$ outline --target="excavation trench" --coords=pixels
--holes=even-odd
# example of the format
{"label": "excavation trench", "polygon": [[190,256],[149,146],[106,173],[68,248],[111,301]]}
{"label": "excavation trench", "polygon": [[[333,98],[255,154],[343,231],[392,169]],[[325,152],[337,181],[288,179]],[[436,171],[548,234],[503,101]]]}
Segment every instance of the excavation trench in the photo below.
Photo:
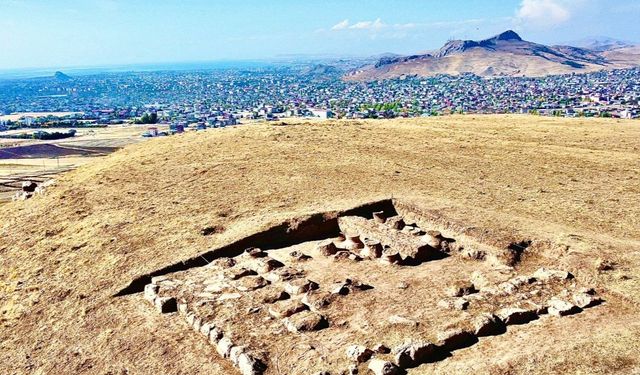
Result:
{"label": "excavation trench", "polygon": [[297,245],[305,242],[319,240],[337,236],[340,232],[338,217],[345,216],[358,216],[371,218],[374,212],[382,211],[386,216],[393,216],[398,215],[393,200],[387,199],[361,205],[347,210],[318,213],[302,217],[290,219],[267,230],[256,233],[225,246],[211,250],[136,278],[126,287],[114,295],[118,297],[143,292],[145,285],[150,283],[152,277],[160,276],[193,268],[205,266],[217,258],[239,256],[246,248],[255,247],[265,250],[270,250]]}

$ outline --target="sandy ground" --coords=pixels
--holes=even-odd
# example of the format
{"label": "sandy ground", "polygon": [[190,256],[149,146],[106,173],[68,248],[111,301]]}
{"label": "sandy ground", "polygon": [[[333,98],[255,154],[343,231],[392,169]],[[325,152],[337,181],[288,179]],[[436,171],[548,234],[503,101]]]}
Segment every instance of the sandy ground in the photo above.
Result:
{"label": "sandy ground", "polygon": [[[299,215],[347,208],[383,198],[398,197],[431,211],[440,222],[490,236],[506,234],[554,244],[543,251],[526,255],[520,267],[550,265],[572,271],[579,281],[596,287],[608,302],[592,312],[512,330],[497,340],[486,340],[439,363],[419,367],[410,374],[475,372],[479,374],[640,373],[638,308],[640,292],[640,128],[635,121],[556,119],[522,116],[469,116],[411,120],[244,126],[160,139],[133,145],[62,176],[48,194],[29,201],[4,204],[0,218],[0,319],[0,372],[11,374],[85,373],[138,374],[234,374],[209,345],[177,321],[156,313],[136,295],[116,298],[112,296],[137,277],[226,244]],[[216,236],[202,236],[201,229],[214,225],[223,228]],[[597,259],[610,262],[612,270],[598,271]]]}
{"label": "sandy ground", "polygon": [[[0,150],[12,147],[27,147],[35,145],[54,145],[67,148],[82,150],[86,147],[97,152],[90,155],[65,156],[59,157],[53,155],[49,157],[0,159],[0,204],[12,199],[20,183],[12,183],[15,181],[31,179],[40,180],[43,175],[52,178],[58,177],[58,172],[64,172],[93,161],[101,156],[96,156],[113,149],[121,148],[127,145],[140,142],[147,139],[140,136],[150,127],[145,125],[116,125],[105,128],[77,129],[77,134],[74,138],[55,141],[25,140],[19,139],[0,139]],[[31,133],[40,129],[21,129],[12,131],[4,132],[2,134],[10,134]],[[159,130],[167,130],[169,126],[159,125]],[[70,130],[66,128],[54,129],[63,132]]]}

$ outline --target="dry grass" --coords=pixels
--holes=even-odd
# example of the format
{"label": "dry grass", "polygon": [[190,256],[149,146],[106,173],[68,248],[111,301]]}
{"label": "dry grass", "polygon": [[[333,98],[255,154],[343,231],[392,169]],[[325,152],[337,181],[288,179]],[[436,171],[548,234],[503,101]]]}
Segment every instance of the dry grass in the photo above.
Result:
{"label": "dry grass", "polygon": [[[208,345],[171,320],[153,313],[136,297],[110,297],[137,276],[225,244],[288,218],[306,213],[350,207],[363,202],[395,196],[432,210],[451,221],[492,233],[508,232],[518,236],[551,241],[556,246],[536,257],[574,272],[583,282],[597,286],[608,302],[591,325],[572,317],[538,329],[515,330],[497,340],[482,342],[433,367],[421,367],[414,373],[455,372],[474,367],[476,373],[627,373],[638,370],[637,349],[638,338],[637,315],[640,269],[640,128],[635,121],[550,119],[525,116],[478,116],[395,121],[247,126],[160,139],[131,146],[65,175],[48,195],[26,202],[3,205],[0,220],[0,320],[0,373],[233,373]],[[617,262],[616,270],[600,273],[593,265],[598,256]],[[201,228],[217,225],[228,229],[210,238],[200,235]]]}

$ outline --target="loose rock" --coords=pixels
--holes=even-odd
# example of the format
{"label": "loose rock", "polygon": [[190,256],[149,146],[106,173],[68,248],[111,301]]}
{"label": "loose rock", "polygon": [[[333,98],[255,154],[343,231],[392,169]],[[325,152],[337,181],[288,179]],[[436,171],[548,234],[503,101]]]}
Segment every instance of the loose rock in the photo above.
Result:
{"label": "loose rock", "polygon": [[369,362],[368,369],[375,375],[398,375],[401,373],[399,368],[394,364],[390,362],[375,358]]}
{"label": "loose rock", "polygon": [[485,313],[475,318],[473,322],[474,328],[474,334],[479,337],[489,336],[498,334],[504,332],[504,325],[498,317],[493,314]]}
{"label": "loose rock", "polygon": [[511,325],[524,324],[536,319],[537,315],[534,311],[518,308],[506,308],[498,311],[496,314],[506,325]]}
{"label": "loose rock", "polygon": [[395,357],[397,365],[403,368],[408,368],[415,367],[421,364],[433,361],[436,353],[436,346],[432,343],[419,341],[421,342],[415,342],[404,344],[394,349]]}
{"label": "loose rock", "polygon": [[477,291],[472,283],[468,281],[458,281],[447,288],[446,293],[451,297],[460,297],[474,293],[478,292]]}
{"label": "loose rock", "polygon": [[289,317],[293,315],[303,311],[308,310],[308,306],[297,300],[289,300],[277,302],[270,306],[269,310],[269,314],[275,318],[279,319]]}
{"label": "loose rock", "polygon": [[285,283],[285,291],[291,295],[297,295],[305,293],[311,290],[318,289],[318,284],[314,282],[307,279],[301,279],[297,279],[289,281],[290,282]]}
{"label": "loose rock", "polygon": [[454,328],[438,333],[437,337],[438,339],[438,346],[448,351],[451,351],[467,347],[477,342],[477,338],[470,332],[462,329]]}
{"label": "loose rock", "polygon": [[321,315],[317,313],[310,311],[303,311],[283,320],[286,327],[289,331],[294,333],[314,331],[322,329],[327,327],[328,323],[325,318]]}
{"label": "loose rock", "polygon": [[346,353],[347,358],[354,362],[361,363],[368,361],[371,357],[374,352],[364,346],[358,345],[352,345],[347,348]]}
{"label": "loose rock", "polygon": [[557,298],[553,298],[547,302],[548,307],[548,314],[556,316],[562,316],[571,315],[580,312],[581,309],[575,305],[566,301]]}

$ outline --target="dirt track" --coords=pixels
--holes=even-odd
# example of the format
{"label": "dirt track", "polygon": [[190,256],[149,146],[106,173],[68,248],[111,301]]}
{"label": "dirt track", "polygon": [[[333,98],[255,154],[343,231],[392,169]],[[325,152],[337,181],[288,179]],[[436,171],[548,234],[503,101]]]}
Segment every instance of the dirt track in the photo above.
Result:
{"label": "dirt track", "polygon": [[[525,329],[514,329],[499,340],[484,341],[436,365],[423,365],[410,374],[467,372],[471,367],[475,373],[632,373],[640,371],[637,355],[640,332],[637,309],[640,302],[640,127],[637,122],[551,119],[525,116],[477,116],[379,122],[344,122],[279,126],[255,125],[161,139],[131,146],[65,175],[46,196],[22,203],[3,205],[0,220],[0,267],[1,293],[0,373],[219,373],[235,373],[205,342],[177,322],[155,313],[136,296],[111,297],[136,277],[224,245],[292,217],[348,207],[393,196],[427,209],[441,222],[472,229],[488,238],[511,237],[547,241],[554,246],[526,255],[520,267],[528,269],[545,263],[572,271],[580,281],[595,286],[608,302],[591,313]],[[613,264],[613,270],[600,272],[595,268],[598,257]],[[203,237],[201,229],[212,226],[222,227],[221,233]]]}

